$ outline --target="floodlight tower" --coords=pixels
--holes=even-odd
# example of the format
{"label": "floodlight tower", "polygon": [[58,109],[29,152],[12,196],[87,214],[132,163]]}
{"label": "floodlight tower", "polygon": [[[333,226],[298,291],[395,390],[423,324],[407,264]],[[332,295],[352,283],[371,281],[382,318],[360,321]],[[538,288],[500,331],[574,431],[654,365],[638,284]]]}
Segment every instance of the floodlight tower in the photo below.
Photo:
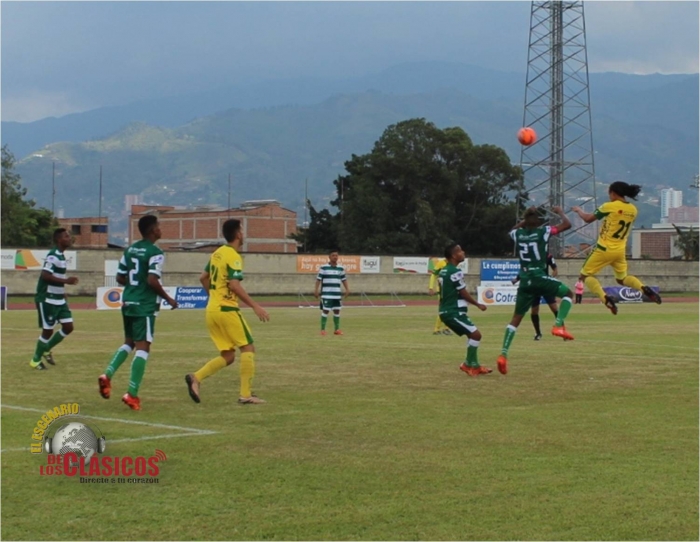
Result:
{"label": "floodlight tower", "polygon": [[[520,163],[525,175],[520,205],[546,205],[550,218],[552,206],[561,206],[567,213],[572,205],[586,205],[586,210],[591,213],[596,205],[594,159],[584,13],[583,1],[532,1],[523,124],[534,128],[538,135],[538,140],[530,146],[522,146]],[[580,249],[578,243],[592,244],[597,235],[597,224],[585,225],[575,215],[571,217],[573,228],[564,236],[554,236],[550,242],[550,250],[554,256],[563,256],[567,245],[567,255],[581,255],[586,249]]]}

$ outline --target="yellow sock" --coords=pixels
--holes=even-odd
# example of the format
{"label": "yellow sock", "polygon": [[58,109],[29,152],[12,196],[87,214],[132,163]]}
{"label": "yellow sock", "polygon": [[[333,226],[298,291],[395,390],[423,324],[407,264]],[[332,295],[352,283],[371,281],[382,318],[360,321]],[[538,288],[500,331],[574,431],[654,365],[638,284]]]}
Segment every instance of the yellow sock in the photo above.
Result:
{"label": "yellow sock", "polygon": [[249,398],[252,394],[251,388],[252,386],[252,381],[255,373],[254,352],[246,352],[241,354],[240,365],[240,396],[244,398]]}
{"label": "yellow sock", "polygon": [[636,277],[631,275],[627,275],[623,280],[624,285],[635,289],[641,291],[643,287],[643,285],[640,280]]}
{"label": "yellow sock", "polygon": [[600,283],[596,278],[592,276],[585,277],[584,283],[589,290],[597,296],[604,304],[605,300],[605,293]]}
{"label": "yellow sock", "polygon": [[225,367],[227,366],[226,362],[224,358],[219,356],[207,362],[201,369],[194,373],[195,376],[200,383],[206,378],[214,374]]}
{"label": "yellow sock", "polygon": [[436,332],[440,331],[441,327],[443,327],[443,324],[441,320],[439,315],[438,315],[435,323],[434,332]]}

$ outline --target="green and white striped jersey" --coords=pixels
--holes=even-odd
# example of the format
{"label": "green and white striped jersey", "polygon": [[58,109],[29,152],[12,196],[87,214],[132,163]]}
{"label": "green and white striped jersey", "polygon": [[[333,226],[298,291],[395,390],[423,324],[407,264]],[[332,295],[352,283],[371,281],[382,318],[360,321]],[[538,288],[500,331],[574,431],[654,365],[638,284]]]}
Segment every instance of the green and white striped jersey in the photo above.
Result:
{"label": "green and white striped jersey", "polygon": [[316,278],[321,281],[321,288],[320,295],[321,299],[338,300],[342,299],[342,282],[346,281],[345,268],[339,265],[334,266],[327,264],[320,267]]}
{"label": "green and white striped jersey", "polygon": [[[36,290],[35,301],[39,303],[44,302],[54,305],[62,305],[66,303],[65,294],[65,288],[63,284],[59,285],[54,285],[50,284],[43,279],[40,274]],[[49,252],[44,263],[42,271],[48,271],[54,278],[66,279],[67,262],[63,252],[59,251],[57,247],[53,247]]]}

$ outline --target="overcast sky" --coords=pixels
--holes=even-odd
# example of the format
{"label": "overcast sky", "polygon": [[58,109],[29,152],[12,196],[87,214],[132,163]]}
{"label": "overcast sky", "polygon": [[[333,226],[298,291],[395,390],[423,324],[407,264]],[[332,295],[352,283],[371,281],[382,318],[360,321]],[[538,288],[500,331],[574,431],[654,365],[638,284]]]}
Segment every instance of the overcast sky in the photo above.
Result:
{"label": "overcast sky", "polygon": [[[526,67],[531,1],[449,2],[28,2],[3,1],[0,5],[1,31],[2,120],[29,121],[164,95],[176,95],[250,81],[308,76],[339,78],[373,73],[400,63],[431,60],[468,63],[503,71],[525,72]],[[627,73],[698,73],[699,23],[698,2],[650,1],[585,1],[589,71],[617,71]]]}

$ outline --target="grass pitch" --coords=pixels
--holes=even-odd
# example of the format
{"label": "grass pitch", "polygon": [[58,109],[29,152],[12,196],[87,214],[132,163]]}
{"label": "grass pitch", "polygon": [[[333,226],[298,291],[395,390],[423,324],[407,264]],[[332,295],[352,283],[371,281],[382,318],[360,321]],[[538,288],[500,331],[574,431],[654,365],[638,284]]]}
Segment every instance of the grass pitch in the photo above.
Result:
{"label": "grass pitch", "polygon": [[[199,311],[177,311],[161,315],[141,392],[143,411],[134,413],[119,401],[128,383],[128,361],[113,380],[113,398],[106,402],[97,393],[97,378],[122,340],[119,312],[74,311],[76,331],[54,351],[58,365],[43,373],[27,367],[38,333],[34,311],[10,311],[2,314],[2,538],[6,540],[100,540],[104,539],[241,540],[698,540],[698,304],[669,303],[662,305],[622,305],[616,318],[599,305],[574,306],[566,326],[577,338],[570,344],[547,334],[553,318],[545,306],[540,310],[545,338],[537,343],[526,317],[510,350],[510,373],[471,378],[456,369],[464,357],[465,339],[431,335],[435,307],[345,309],[342,320],[345,336],[318,336],[318,310],[271,308],[272,322],[261,324],[246,310],[258,347],[255,391],[269,403],[258,406],[238,406],[238,365],[225,369],[202,384],[202,404],[196,405],[188,397],[183,377],[216,355]],[[151,456],[157,448],[167,453],[157,484],[81,484],[77,478],[38,476],[46,457],[24,452],[40,413],[10,407],[46,410],[64,402],[79,402],[82,414],[113,419],[96,423],[107,437],[107,455]],[[483,336],[480,363],[494,368],[512,307],[492,307],[486,312],[470,311]],[[121,420],[176,426],[183,429],[125,423]]]}

